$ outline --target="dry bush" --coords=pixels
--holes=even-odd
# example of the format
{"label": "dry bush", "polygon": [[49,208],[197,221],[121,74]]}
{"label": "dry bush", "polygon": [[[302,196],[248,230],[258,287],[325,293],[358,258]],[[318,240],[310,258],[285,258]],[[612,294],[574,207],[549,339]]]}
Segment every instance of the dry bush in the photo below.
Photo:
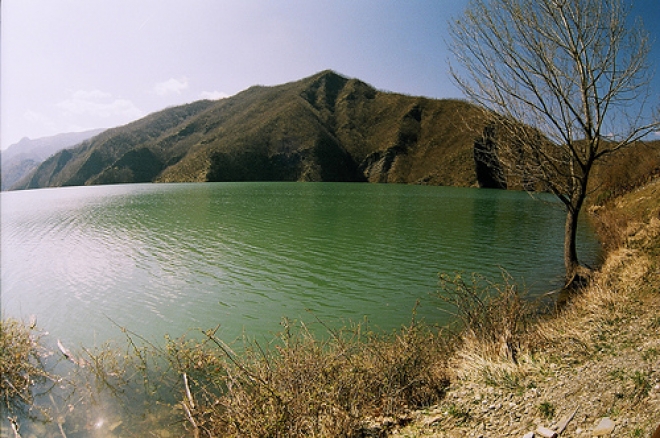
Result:
{"label": "dry bush", "polygon": [[[46,370],[43,361],[46,352],[39,342],[39,335],[33,325],[29,326],[19,321],[9,318],[0,321],[0,391],[2,398],[0,409],[2,420],[9,419],[15,431],[18,427],[17,418],[26,414],[43,416],[46,412],[38,410],[35,406],[35,390],[38,386],[43,391],[47,391],[49,383],[54,384],[58,379]],[[35,408],[39,412],[34,412]]]}
{"label": "dry bush", "polygon": [[274,345],[264,349],[257,342],[247,343],[240,355],[216,337],[214,331],[208,332],[204,347],[179,342],[169,350],[175,352],[185,392],[181,402],[194,435],[275,437],[288,436],[360,436],[365,418],[383,415],[396,416],[408,410],[437,403],[441,399],[448,384],[446,369],[447,348],[442,337],[431,329],[413,323],[398,332],[387,336],[365,332],[363,325],[339,331],[331,331],[328,338],[318,338],[303,325],[295,329],[285,323],[285,329]]}
{"label": "dry bush", "polygon": [[602,205],[609,201],[632,191],[637,188],[642,186],[660,175],[660,142],[637,142],[616,154],[606,158],[599,164],[595,170],[593,179],[591,183],[591,191],[596,205]]}
{"label": "dry bush", "polygon": [[592,207],[590,210],[590,219],[595,228],[598,238],[606,252],[612,252],[624,245],[627,237],[627,230],[630,219],[629,215],[623,212],[606,207]]}
{"label": "dry bush", "polygon": [[[130,437],[163,432],[196,436],[244,436],[263,437],[318,436],[361,436],[372,427],[369,418],[389,416],[399,420],[404,412],[440,402],[449,383],[446,368],[449,351],[444,335],[436,329],[414,322],[391,334],[374,334],[363,324],[340,330],[329,330],[327,336],[319,337],[302,325],[293,327],[285,321],[283,332],[267,346],[245,340],[238,353],[216,336],[216,329],[177,339],[166,338],[165,346],[156,346],[135,334],[125,331],[127,340],[125,347],[113,342],[79,352],[67,352],[65,363],[69,374],[51,397],[55,421],[42,425],[40,430],[85,436],[100,433]],[[31,359],[16,354],[16,361],[25,367]],[[16,375],[19,381],[28,381],[24,374]],[[8,338],[3,322],[3,342]],[[3,362],[7,353],[3,347]]]}
{"label": "dry bush", "polygon": [[527,362],[526,348],[530,341],[531,332],[530,327],[538,306],[528,300],[508,274],[503,273],[503,282],[499,284],[487,280],[476,274],[467,279],[460,275],[451,276],[446,274],[440,275],[440,289],[437,294],[440,299],[450,305],[452,313],[460,324],[458,334],[461,345],[456,354],[458,361],[456,372],[465,376],[470,375],[484,377],[489,383],[500,383],[509,386],[516,381],[523,362]]}
{"label": "dry bush", "polygon": [[476,274],[466,280],[462,275],[450,276],[442,273],[440,277],[440,289],[438,297],[453,307],[455,316],[461,324],[463,342],[468,343],[479,350],[480,354],[488,358],[502,358],[515,363],[527,333],[534,307],[521,292],[510,276],[504,273],[502,284],[491,282]]}

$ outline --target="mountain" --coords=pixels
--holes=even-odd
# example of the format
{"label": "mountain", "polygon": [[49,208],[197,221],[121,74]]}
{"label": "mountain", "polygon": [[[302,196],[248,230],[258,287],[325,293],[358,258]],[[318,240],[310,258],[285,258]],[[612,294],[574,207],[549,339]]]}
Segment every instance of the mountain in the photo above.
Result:
{"label": "mountain", "polygon": [[305,79],[273,87],[254,86],[232,97],[216,101],[205,100],[163,110],[124,126],[107,130],[75,148],[61,151],[43,162],[34,172],[14,186],[18,189],[57,186],[145,182],[228,181],[359,181],[469,186],[477,183],[473,154],[474,142],[485,126],[479,109],[463,101],[430,99],[380,91],[357,79],[350,79],[331,71],[324,71]]}
{"label": "mountain", "polygon": [[1,154],[2,160],[2,178],[1,189],[6,190],[34,169],[47,158],[59,151],[76,145],[102,132],[103,129],[88,130],[90,131],[59,134],[54,136],[46,137],[35,139],[24,138],[17,143],[10,146]]}

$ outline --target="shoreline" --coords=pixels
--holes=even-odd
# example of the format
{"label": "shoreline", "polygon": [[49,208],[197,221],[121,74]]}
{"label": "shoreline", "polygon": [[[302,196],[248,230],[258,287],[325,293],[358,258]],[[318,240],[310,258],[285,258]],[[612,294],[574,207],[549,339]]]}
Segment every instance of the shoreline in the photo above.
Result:
{"label": "shoreline", "polygon": [[[650,437],[660,422],[660,294],[660,181],[656,180],[616,199],[609,207],[597,209],[599,213],[614,216],[621,244],[617,249],[611,247],[588,288],[573,297],[557,314],[538,321],[534,330],[535,342],[525,347],[524,357],[518,364],[459,351],[454,377],[443,402],[431,408],[415,412],[407,426],[392,428],[390,436],[423,437],[531,437],[544,437],[548,430],[572,437],[611,436]],[[610,431],[605,427],[606,423],[614,428]]]}
{"label": "shoreline", "polygon": [[[590,436],[601,423],[614,426],[614,436],[649,437],[660,417],[660,255],[660,179],[615,200],[609,207],[596,210],[600,220],[619,234],[602,264],[589,287],[575,296],[558,312],[549,316],[523,306],[516,284],[492,285],[497,293],[475,325],[458,333],[414,323],[386,336],[363,331],[361,325],[328,331],[330,340],[318,339],[303,326],[294,326],[287,322],[280,337],[262,346],[256,342],[246,344],[246,351],[237,354],[211,331],[200,331],[203,340],[168,339],[165,347],[137,345],[135,335],[127,331],[127,346],[106,346],[63,354],[38,347],[38,335],[30,339],[47,361],[68,362],[75,357],[74,373],[83,385],[69,389],[83,398],[75,405],[63,394],[61,407],[52,402],[50,422],[25,425],[26,436],[62,436],[64,425],[69,433],[107,437],[138,436],[145,430],[160,437],[238,434],[260,436],[271,434],[340,436],[463,437],[532,436],[562,430],[562,436]],[[460,300],[460,292],[476,291],[468,279],[445,277],[446,283]],[[122,401],[142,396],[144,414],[122,413]],[[57,385],[71,384],[73,376],[58,377],[47,374],[42,378]],[[69,402],[67,414],[60,409]]]}

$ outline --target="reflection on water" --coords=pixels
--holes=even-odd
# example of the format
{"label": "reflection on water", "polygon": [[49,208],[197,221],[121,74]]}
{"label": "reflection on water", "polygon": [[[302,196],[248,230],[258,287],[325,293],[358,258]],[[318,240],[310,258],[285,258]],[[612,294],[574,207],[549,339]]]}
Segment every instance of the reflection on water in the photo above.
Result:
{"label": "reflection on water", "polygon": [[[230,341],[245,332],[256,337],[279,331],[281,317],[313,321],[316,317],[332,325],[368,317],[372,325],[388,330],[408,321],[417,299],[423,300],[417,315],[433,322],[445,318],[426,297],[436,289],[438,272],[477,271],[488,276],[498,276],[501,267],[538,293],[556,287],[562,274],[563,211],[551,202],[539,202],[522,193],[472,189],[390,185],[309,183],[216,183],[85,187],[2,193],[2,314],[26,318],[35,313],[41,326],[70,344],[98,345],[104,339],[121,337],[120,325],[150,339],[161,339],[166,332],[175,337],[194,327],[209,328],[221,323],[219,335]],[[581,238],[583,258],[594,261],[598,246],[586,232]]]}

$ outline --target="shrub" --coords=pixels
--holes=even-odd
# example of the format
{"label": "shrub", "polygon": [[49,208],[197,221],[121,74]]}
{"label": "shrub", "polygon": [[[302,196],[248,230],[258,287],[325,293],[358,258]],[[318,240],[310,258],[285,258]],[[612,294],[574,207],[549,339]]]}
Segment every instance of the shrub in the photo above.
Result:
{"label": "shrub", "polygon": [[[301,436],[360,436],[373,427],[372,419],[385,416],[400,420],[410,410],[438,404],[449,384],[447,365],[450,349],[444,333],[414,321],[393,333],[373,334],[364,323],[339,330],[328,329],[328,335],[321,337],[314,334],[303,324],[293,325],[285,320],[283,332],[266,346],[245,339],[238,353],[216,336],[216,329],[177,339],[166,337],[165,346],[158,346],[126,330],[126,349],[111,343],[67,356],[68,376],[49,397],[56,412],[52,419],[46,418],[42,430],[65,433],[86,434],[106,432],[128,437],[139,436],[167,427],[179,433],[191,432],[191,436],[243,436],[266,437]],[[22,392],[5,397],[12,409],[32,399],[27,382],[50,377],[40,365],[35,342],[25,327],[14,323],[7,325],[3,322],[2,341],[11,344],[11,348],[2,348],[3,396],[20,387]],[[388,427],[398,424],[397,420],[386,423]],[[16,382],[6,386],[10,378]]]}
{"label": "shrub", "polygon": [[217,436],[359,436],[365,418],[384,415],[396,416],[409,409],[427,406],[439,402],[449,382],[445,369],[446,346],[441,336],[428,328],[414,323],[390,335],[373,335],[361,325],[339,331],[332,331],[326,340],[313,335],[304,324],[294,330],[288,323],[274,345],[264,348],[256,342],[246,343],[244,351],[238,354],[216,337],[214,331],[207,332],[202,355],[200,346],[179,341],[169,347],[183,382],[182,402],[190,428]]}
{"label": "shrub", "polygon": [[488,281],[475,273],[468,281],[461,275],[450,276],[446,274],[440,274],[440,289],[436,295],[453,308],[454,315],[461,324],[461,337],[467,348],[477,355],[487,360],[504,360],[517,363],[517,356],[526,337],[533,308],[507,274],[503,273],[503,284],[498,284]]}
{"label": "shrub", "polygon": [[34,408],[35,395],[34,390],[40,385],[56,381],[56,377],[47,372],[42,361],[43,352],[39,342],[39,337],[33,325],[29,326],[19,321],[12,319],[2,319],[0,323],[0,381],[0,391],[2,399],[1,409],[3,420],[7,418],[11,421],[13,427],[17,427],[17,416],[28,413]]}
{"label": "shrub", "polygon": [[545,401],[539,405],[539,412],[543,418],[547,419],[551,419],[554,416],[555,412],[555,408],[553,404],[549,402]]}

